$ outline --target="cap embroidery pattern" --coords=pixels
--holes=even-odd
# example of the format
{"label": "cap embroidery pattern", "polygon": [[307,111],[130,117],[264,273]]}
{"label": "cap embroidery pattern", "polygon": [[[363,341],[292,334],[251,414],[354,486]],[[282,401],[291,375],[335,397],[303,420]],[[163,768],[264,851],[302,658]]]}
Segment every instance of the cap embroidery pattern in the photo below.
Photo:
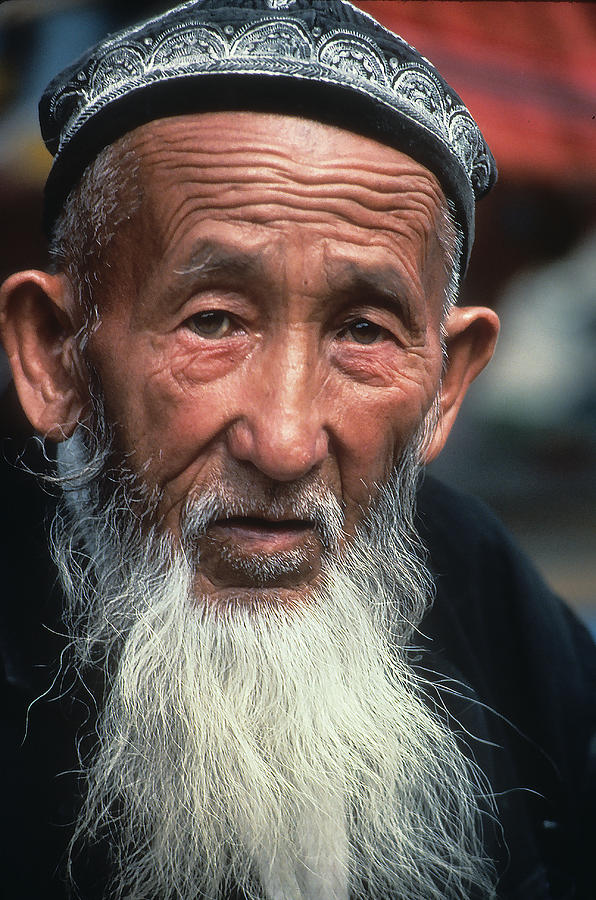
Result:
{"label": "cap embroidery pattern", "polygon": [[[320,26],[310,30],[305,23],[279,14],[274,17],[261,17],[236,30],[194,21],[160,31],[158,18],[153,33],[148,22],[142,29],[130,29],[105,42],[102,58],[90,57],[67,83],[62,82],[51,98],[48,109],[53,131],[61,138],[47,140],[49,148],[59,155],[61,150],[91,117],[118,97],[152,82],[201,74],[233,73],[287,75],[347,86],[392,108],[430,132],[457,156],[476,197],[481,196],[490,186],[492,159],[476,123],[460,100],[449,92],[439,78],[419,62],[401,61],[387,54],[369,37],[349,28],[335,29],[322,33]],[[268,0],[269,7],[282,10],[289,7],[292,0]]]}

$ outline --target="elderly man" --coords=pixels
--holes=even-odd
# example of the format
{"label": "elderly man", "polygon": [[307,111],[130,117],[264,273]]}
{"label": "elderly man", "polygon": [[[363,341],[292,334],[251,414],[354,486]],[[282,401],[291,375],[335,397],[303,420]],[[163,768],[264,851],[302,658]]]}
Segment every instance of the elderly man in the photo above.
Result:
{"label": "elderly man", "polygon": [[[454,305],[473,239],[475,202],[496,179],[495,164],[469,111],[426,59],[348,3],[317,0],[193,0],[148,22],[107,38],[50,84],[40,106],[43,135],[55,158],[45,197],[53,268],[12,275],[2,289],[1,328],[23,409],[38,433],[58,443],[57,471],[48,477],[62,492],[52,531],[69,646],[48,697],[55,702],[44,731],[34,705],[24,746],[10,757],[9,778],[31,782],[7,847],[25,847],[34,871],[20,871],[10,896],[103,896],[147,900],[234,897],[298,900],[590,897],[587,846],[595,826],[588,812],[590,741],[595,732],[595,650],[580,626],[547,590],[486,511],[429,480],[418,490],[420,540],[413,523],[420,468],[441,451],[468,386],[492,356],[499,323],[490,309]],[[44,755],[63,766],[78,741],[80,772],[43,788],[60,770],[40,763]],[[8,648],[5,669],[16,672],[18,651]]]}

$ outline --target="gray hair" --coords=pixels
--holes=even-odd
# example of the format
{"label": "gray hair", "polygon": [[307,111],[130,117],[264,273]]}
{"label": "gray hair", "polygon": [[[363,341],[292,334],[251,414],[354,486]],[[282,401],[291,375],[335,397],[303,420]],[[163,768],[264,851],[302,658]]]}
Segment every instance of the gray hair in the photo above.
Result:
{"label": "gray hair", "polygon": [[138,162],[135,154],[130,148],[130,139],[127,135],[102,150],[87,168],[78,184],[70,193],[52,231],[49,249],[52,271],[65,273],[71,283],[84,317],[84,323],[81,335],[83,346],[99,318],[97,295],[109,263],[107,259],[108,250],[122,226],[131,219],[139,208],[141,200],[138,179]]}
{"label": "gray hair", "polygon": [[445,292],[443,312],[443,320],[447,317],[449,310],[458,302],[461,279],[461,267],[463,251],[463,231],[456,218],[455,206],[451,200],[447,199],[446,204],[441,207],[438,228],[438,238],[444,252],[445,270],[447,279],[445,287]]}

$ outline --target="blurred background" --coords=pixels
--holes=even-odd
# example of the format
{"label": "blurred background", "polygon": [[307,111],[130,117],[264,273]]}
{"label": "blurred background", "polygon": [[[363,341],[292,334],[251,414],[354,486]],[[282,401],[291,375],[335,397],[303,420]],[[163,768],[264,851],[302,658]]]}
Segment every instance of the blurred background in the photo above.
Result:
{"label": "blurred background", "polygon": [[[500,178],[495,190],[479,206],[476,244],[461,303],[491,305],[502,317],[502,332],[495,360],[474,386],[446,449],[432,469],[443,479],[486,500],[499,513],[555,589],[573,605],[596,632],[596,5],[578,2],[452,2],[448,0],[362,0],[358,4],[427,55],[463,98],[479,123],[499,164]],[[49,79],[103,34],[168,7],[166,0],[5,0],[0,9],[0,280],[19,268],[44,266],[46,249],[40,230],[41,190],[51,162],[37,131],[37,101]],[[0,350],[0,454],[10,457],[27,432],[11,394],[8,367]]]}

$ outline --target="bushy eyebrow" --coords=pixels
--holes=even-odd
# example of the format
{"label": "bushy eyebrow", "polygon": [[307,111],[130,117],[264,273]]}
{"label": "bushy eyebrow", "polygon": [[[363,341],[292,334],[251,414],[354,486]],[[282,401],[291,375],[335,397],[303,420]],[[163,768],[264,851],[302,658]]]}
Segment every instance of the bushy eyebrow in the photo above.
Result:
{"label": "bushy eyebrow", "polygon": [[426,325],[426,309],[417,304],[400,272],[388,265],[363,264],[354,261],[338,260],[332,263],[328,271],[335,296],[346,301],[369,305],[385,307],[398,316],[411,333],[424,332]]}
{"label": "bushy eyebrow", "polygon": [[215,274],[227,274],[231,276],[258,277],[264,275],[262,260],[259,254],[246,252],[213,239],[205,239],[194,247],[188,263],[175,271],[177,275],[185,276],[189,275],[208,276]]}
{"label": "bushy eyebrow", "polygon": [[220,241],[208,238],[200,241],[194,245],[186,263],[175,268],[162,296],[163,305],[171,309],[185,302],[190,292],[218,281],[220,286],[232,288],[241,287],[252,281],[262,280],[266,277],[262,259],[259,253],[248,252]]}

